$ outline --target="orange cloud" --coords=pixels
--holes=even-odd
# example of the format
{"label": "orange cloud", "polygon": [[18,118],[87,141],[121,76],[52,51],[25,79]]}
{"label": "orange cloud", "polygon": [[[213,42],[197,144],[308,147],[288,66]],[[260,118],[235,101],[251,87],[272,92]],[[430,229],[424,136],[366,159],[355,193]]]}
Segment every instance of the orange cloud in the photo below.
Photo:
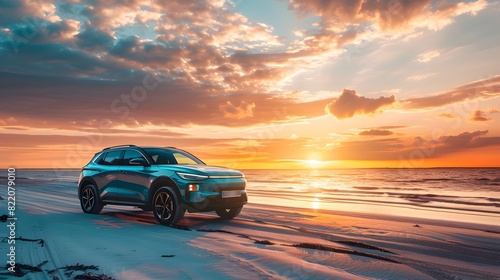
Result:
{"label": "orange cloud", "polygon": [[481,110],[475,110],[472,114],[470,118],[471,121],[482,122],[490,121],[492,120],[491,118],[487,116],[486,112],[485,112]]}
{"label": "orange cloud", "polygon": [[420,137],[415,137],[414,139],[396,138],[391,138],[361,141],[345,141],[340,143],[328,151],[323,153],[323,158],[330,160],[398,160],[400,161],[434,159],[465,151],[488,147],[500,147],[500,137],[487,137],[488,130],[483,131],[465,132],[456,135],[451,135],[443,136],[437,139],[427,139]]}
{"label": "orange cloud", "polygon": [[356,114],[371,114],[376,112],[381,108],[392,104],[396,101],[394,96],[386,97],[380,97],[376,99],[367,98],[359,95],[354,90],[344,89],[341,95],[336,99],[327,105],[326,107],[326,111],[333,115],[339,119],[343,119],[352,117]]}
{"label": "orange cloud", "polygon": [[361,23],[373,23],[380,29],[384,30],[405,29],[411,32],[415,29],[424,27],[433,30],[442,28],[452,22],[452,18],[458,15],[466,13],[475,13],[480,10],[484,9],[487,4],[485,0],[480,0],[469,3],[462,2],[451,4],[447,2],[432,3],[428,0],[417,1],[407,0],[393,1],[395,0],[348,0],[334,1],[312,0],[290,0],[290,7],[298,12],[302,16],[313,14],[320,17],[322,27],[326,30],[338,30],[348,25],[358,25]]}
{"label": "orange cloud", "polygon": [[448,119],[452,118],[456,118],[456,116],[452,114],[448,113],[441,113],[439,116],[442,118]]}
{"label": "orange cloud", "polygon": [[[6,120],[14,116],[17,120],[16,125],[33,128],[82,129],[91,128],[98,129],[101,121],[110,122],[112,127],[124,126],[133,127],[144,125],[153,125],[165,127],[176,127],[194,124],[199,125],[216,125],[232,127],[248,126],[258,124],[306,119],[325,115],[324,107],[332,98],[304,102],[297,98],[275,96],[271,98],[267,95],[255,93],[241,93],[229,95],[219,94],[203,87],[193,87],[190,83],[180,80],[173,80],[142,72],[138,72],[127,81],[99,81],[88,79],[65,79],[12,74],[0,72],[0,83],[5,91],[12,93],[9,103],[0,103],[0,119]],[[41,94],[49,89],[51,94]],[[23,83],[27,78],[31,83]]]}
{"label": "orange cloud", "polygon": [[379,26],[386,28],[394,28],[399,27],[405,24],[421,14],[429,10],[429,0],[419,1],[393,1],[387,0],[377,1],[373,0],[363,1],[359,0],[353,1],[348,0],[336,1],[308,0],[292,0],[289,5],[303,14],[313,13],[322,17],[323,25],[332,25],[344,23],[350,23],[354,24],[366,21],[372,21],[377,22]]}
{"label": "orange cloud", "polygon": [[395,133],[389,130],[385,130],[369,129],[371,130],[366,130],[359,133],[360,136],[386,136],[394,134]]}
{"label": "orange cloud", "polygon": [[235,106],[229,101],[227,101],[225,105],[220,105],[219,108],[223,113],[225,118],[231,118],[240,119],[244,118],[251,117],[253,116],[253,112],[256,106],[255,103],[246,103],[245,101],[241,101],[240,106]]}
{"label": "orange cloud", "polygon": [[500,76],[496,76],[489,78],[470,83],[456,88],[444,93],[423,97],[412,98],[399,101],[405,109],[425,109],[438,107],[469,100],[494,98],[500,96]]}

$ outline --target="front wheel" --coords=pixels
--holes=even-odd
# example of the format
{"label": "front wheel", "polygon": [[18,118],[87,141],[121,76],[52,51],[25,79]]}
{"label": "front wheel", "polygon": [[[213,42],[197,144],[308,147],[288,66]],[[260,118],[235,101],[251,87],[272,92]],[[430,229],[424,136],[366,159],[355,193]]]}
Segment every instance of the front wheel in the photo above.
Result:
{"label": "front wheel", "polygon": [[162,187],[156,191],[153,197],[153,212],[156,219],[160,224],[164,225],[168,225],[175,224],[184,216],[185,210],[179,203],[178,197],[176,196],[175,191],[168,187]]}
{"label": "front wheel", "polygon": [[217,209],[215,211],[219,217],[220,216],[223,219],[231,219],[239,215],[242,209],[242,207],[235,207],[231,208]]}
{"label": "front wheel", "polygon": [[97,191],[94,185],[90,184],[85,186],[84,186],[81,192],[80,201],[81,207],[84,213],[97,214],[102,210],[104,205],[100,202],[99,196]]}

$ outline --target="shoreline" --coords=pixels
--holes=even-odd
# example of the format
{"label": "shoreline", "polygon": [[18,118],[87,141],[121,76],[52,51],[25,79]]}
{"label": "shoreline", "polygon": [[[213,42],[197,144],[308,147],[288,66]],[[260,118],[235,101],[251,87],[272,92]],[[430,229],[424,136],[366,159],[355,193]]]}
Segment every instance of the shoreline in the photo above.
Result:
{"label": "shoreline", "polygon": [[452,227],[457,228],[482,231],[496,234],[500,234],[500,226],[487,224],[456,221],[414,217],[404,217],[395,215],[348,211],[343,211],[319,209],[314,209],[280,206],[276,206],[265,204],[253,203],[248,206],[255,208],[269,208],[275,210],[279,210],[286,209],[291,212],[296,212],[310,214],[326,214],[334,216],[341,216],[359,218],[375,220],[394,221],[411,224],[426,224],[436,226]]}

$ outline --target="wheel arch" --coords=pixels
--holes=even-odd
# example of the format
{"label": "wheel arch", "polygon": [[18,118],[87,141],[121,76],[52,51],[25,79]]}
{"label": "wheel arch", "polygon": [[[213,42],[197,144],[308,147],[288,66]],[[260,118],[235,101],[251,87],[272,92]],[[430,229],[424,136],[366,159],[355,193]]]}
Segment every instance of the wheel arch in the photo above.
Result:
{"label": "wheel arch", "polygon": [[152,200],[154,195],[159,188],[166,186],[172,188],[177,196],[179,200],[179,202],[182,202],[182,197],[179,188],[175,182],[170,178],[166,176],[163,176],[156,178],[151,184],[149,193],[148,198],[148,204],[152,203]]}
{"label": "wheel arch", "polygon": [[82,178],[79,184],[78,189],[78,197],[80,200],[81,196],[81,192],[83,187],[89,184],[91,184],[95,187],[99,197],[99,189],[95,181],[92,177],[85,177],[83,178]]}

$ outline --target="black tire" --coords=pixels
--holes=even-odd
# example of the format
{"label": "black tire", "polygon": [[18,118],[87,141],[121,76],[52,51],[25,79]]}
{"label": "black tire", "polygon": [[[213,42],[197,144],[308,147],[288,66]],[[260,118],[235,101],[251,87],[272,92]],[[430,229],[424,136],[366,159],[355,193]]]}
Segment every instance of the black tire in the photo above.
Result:
{"label": "black tire", "polygon": [[226,219],[228,220],[233,218],[239,215],[240,214],[243,207],[232,207],[234,208],[230,208],[216,209],[215,211],[219,217],[220,216],[222,219]]}
{"label": "black tire", "polygon": [[80,199],[81,209],[82,207],[83,212],[91,214],[98,214],[103,209],[104,205],[100,200],[97,190],[95,186],[91,184],[90,184],[83,187],[81,192]]}
{"label": "black tire", "polygon": [[183,217],[185,213],[185,209],[179,204],[179,200],[177,196],[173,190],[169,187],[160,187],[156,192],[153,197],[152,203],[153,213],[156,219],[160,224],[168,226],[177,224]]}

